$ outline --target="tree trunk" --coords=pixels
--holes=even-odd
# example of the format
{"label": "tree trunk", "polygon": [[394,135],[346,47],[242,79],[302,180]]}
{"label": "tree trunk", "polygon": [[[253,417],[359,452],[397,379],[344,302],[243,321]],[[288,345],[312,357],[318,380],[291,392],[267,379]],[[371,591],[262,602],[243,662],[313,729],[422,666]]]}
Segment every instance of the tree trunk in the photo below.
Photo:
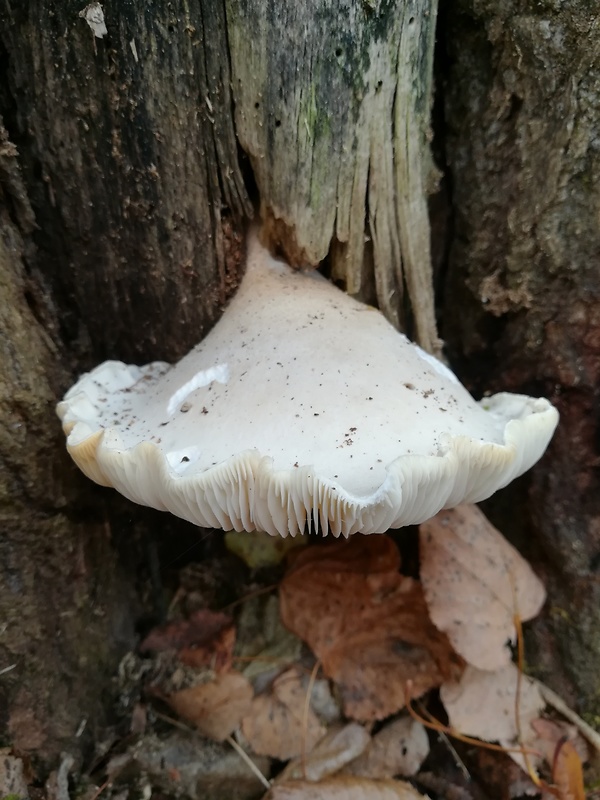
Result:
{"label": "tree trunk", "polygon": [[[431,176],[428,140],[436,0],[348,3],[314,0],[309,4],[198,0],[177,7],[163,0],[142,8],[129,3],[80,7],[68,2],[6,0],[0,14],[0,111],[5,127],[0,163],[2,256],[1,310],[3,357],[6,364],[0,428],[5,556],[0,567],[0,609],[7,623],[0,645],[1,667],[6,664],[0,707],[12,745],[48,764],[64,749],[79,756],[107,719],[101,701],[121,653],[135,642],[137,574],[146,569],[143,543],[153,527],[181,532],[182,526],[136,509],[82,480],[67,459],[53,406],[77,375],[107,357],[136,362],[178,359],[213,325],[237,284],[243,261],[242,231],[253,210],[246,184],[257,187],[266,237],[294,261],[315,266],[330,253],[330,270],[354,293],[379,302],[392,320],[411,320],[425,347],[437,349],[430,285],[429,234],[425,191]],[[409,316],[404,284],[410,297],[420,299]]]}
{"label": "tree trunk", "polygon": [[11,744],[49,764],[64,748],[77,756],[98,735],[110,706],[105,697],[121,653],[134,644],[136,577],[144,563],[143,541],[156,521],[85,485],[66,456],[53,406],[79,373],[108,357],[137,361],[179,358],[214,323],[240,277],[242,219],[252,213],[241,173],[232,118],[224,8],[218,4],[193,4],[188,14],[173,14],[165,2],[143,11],[125,2],[105,18],[111,34],[97,39],[72,2],[9,2],[0,11],[0,112],[9,133],[3,135],[0,156],[0,300],[3,376],[0,386],[0,444],[3,535],[0,568],[0,615],[5,625],[0,643],[0,667],[14,667],[2,676],[0,715]]}
{"label": "tree trunk", "polygon": [[[531,552],[546,580],[550,600],[544,617],[536,626],[535,670],[596,724],[600,713],[598,666],[600,662],[600,421],[598,415],[600,396],[600,151],[597,132],[600,121],[600,20],[586,0],[563,4],[458,0],[448,5],[442,23],[447,156],[453,191],[454,228],[445,300],[442,332],[462,374],[478,390],[503,388],[548,396],[561,412],[561,422],[548,454],[529,479],[498,498],[505,503],[504,531],[520,530],[520,544]],[[528,486],[528,499],[515,516],[516,492]],[[533,543],[523,536],[534,533]]]}

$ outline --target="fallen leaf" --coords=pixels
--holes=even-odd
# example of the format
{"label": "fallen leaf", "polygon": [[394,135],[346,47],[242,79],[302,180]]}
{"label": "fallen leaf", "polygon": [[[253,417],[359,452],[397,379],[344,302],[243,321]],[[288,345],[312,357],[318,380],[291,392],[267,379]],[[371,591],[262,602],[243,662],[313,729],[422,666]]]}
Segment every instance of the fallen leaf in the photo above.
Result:
{"label": "fallen leaf", "polygon": [[560,800],[584,800],[583,765],[589,758],[587,743],[579,733],[576,726],[563,721],[541,718],[532,721],[531,726],[536,737],[532,746],[543,755],[552,772],[552,782],[559,792]]}
{"label": "fallen leaf", "polygon": [[311,706],[319,718],[328,726],[341,720],[342,716],[340,705],[332,691],[334,686],[332,682],[325,678],[321,678],[314,681],[311,692]]}
{"label": "fallen leaf", "polygon": [[180,717],[191,723],[204,735],[217,741],[222,741],[239,727],[242,719],[249,711],[253,695],[252,688],[244,676],[237,672],[231,671],[217,676],[211,680],[177,691],[164,698]]}
{"label": "fallen leaf", "polygon": [[[516,713],[516,696],[518,673],[517,667],[512,663],[495,672],[483,671],[468,665],[458,681],[444,683],[440,690],[440,697],[448,714],[450,726],[461,733],[487,741],[497,741],[508,747],[514,746],[518,733]],[[520,677],[519,714],[520,729],[525,744],[536,736],[530,723],[537,718],[545,703],[536,684],[524,675]]]}
{"label": "fallen leaf", "polygon": [[559,744],[566,740],[570,741],[582,762],[586,762],[589,758],[589,753],[586,741],[580,734],[576,726],[567,722],[544,718],[540,718],[532,721],[531,725],[537,736],[536,747],[543,755],[548,764],[552,766]]}
{"label": "fallen leaf", "polygon": [[285,628],[280,618],[279,601],[275,595],[251,597],[243,603],[237,622],[237,635],[234,653],[234,658],[239,669],[253,684],[256,692],[263,691],[283,668],[296,662],[300,659],[303,646],[301,640]]}
{"label": "fallen leaf", "polygon": [[454,653],[445,635],[437,630],[430,622],[420,583],[399,573],[400,556],[396,546],[388,536],[356,536],[347,541],[312,547],[298,553],[280,588],[281,617],[286,627],[307,642],[322,664],[324,673],[337,684],[346,716],[361,721],[381,720],[405,706],[405,682],[413,681],[413,696],[418,697],[458,671],[462,662]]}
{"label": "fallen leaf", "polygon": [[203,608],[193,613],[188,620],[175,621],[153,629],[140,645],[140,653],[154,653],[175,650],[180,661],[188,666],[197,667],[207,666],[218,672],[226,671],[231,666],[233,649],[235,644],[235,628],[230,617],[220,612],[214,612]]}
{"label": "fallen leaf", "polygon": [[401,781],[383,780],[379,781],[362,778],[340,776],[329,778],[318,783],[313,783],[306,781],[292,781],[275,785],[267,794],[263,800],[422,800],[427,797],[421,794],[409,784]]}
{"label": "fallen leaf", "polygon": [[299,758],[291,761],[277,778],[277,782],[281,782],[304,779],[313,782],[317,782],[333,775],[352,762],[367,748],[371,739],[370,735],[363,726],[355,722],[351,722],[342,727],[336,726],[328,731],[324,738],[320,740],[311,752],[304,758]]}
{"label": "fallen leaf", "polygon": [[582,762],[574,746],[569,740],[565,739],[558,744],[554,759],[552,772],[553,782],[558,790],[560,800],[582,800],[586,799],[584,784]]}
{"label": "fallen leaf", "polygon": [[507,642],[515,640],[515,614],[522,620],[530,619],[538,614],[545,600],[545,589],[530,566],[474,505],[463,505],[452,510],[444,511],[420,526],[420,549],[421,579],[431,619],[438,629],[445,632],[456,651],[469,663],[480,669],[493,671],[507,665],[512,659]]}
{"label": "fallen leaf", "polygon": [[252,569],[256,569],[275,566],[282,562],[290,550],[307,545],[308,537],[303,536],[293,537],[273,536],[267,533],[259,531],[250,532],[244,531],[227,531],[225,535],[225,543],[228,550],[240,558]]}
{"label": "fallen leaf", "polygon": [[384,726],[371,740],[364,752],[344,769],[344,773],[378,779],[394,777],[400,775],[407,777],[417,774],[429,751],[429,740],[423,725],[409,717],[402,717]]}
{"label": "fallen leaf", "polygon": [[292,668],[278,676],[274,681],[270,692],[259,695],[254,698],[241,723],[242,732],[254,752],[260,755],[267,755],[280,760],[287,760],[296,756],[302,752],[309,753],[317,742],[325,735],[326,730],[310,707],[305,715],[305,707],[307,699],[308,681],[303,682],[297,669]]}

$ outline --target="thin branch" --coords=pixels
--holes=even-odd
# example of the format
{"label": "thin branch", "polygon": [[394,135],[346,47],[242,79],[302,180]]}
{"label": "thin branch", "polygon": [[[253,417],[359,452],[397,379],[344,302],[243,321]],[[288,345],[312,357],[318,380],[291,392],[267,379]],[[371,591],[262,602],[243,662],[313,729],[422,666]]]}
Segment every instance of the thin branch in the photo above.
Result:
{"label": "thin branch", "polygon": [[600,734],[596,731],[575,712],[574,712],[558,694],[539,680],[535,681],[546,703],[552,707],[574,725],[575,725],[585,739],[600,753]]}
{"label": "thin branch", "polygon": [[262,773],[245,751],[231,735],[226,738],[226,740],[235,751],[267,790],[271,789],[271,783]]}

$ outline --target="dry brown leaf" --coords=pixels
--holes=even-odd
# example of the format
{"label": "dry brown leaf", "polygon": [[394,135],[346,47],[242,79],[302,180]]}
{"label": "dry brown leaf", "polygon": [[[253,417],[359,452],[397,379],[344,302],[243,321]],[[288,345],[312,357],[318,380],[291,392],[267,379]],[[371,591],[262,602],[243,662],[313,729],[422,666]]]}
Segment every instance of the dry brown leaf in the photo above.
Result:
{"label": "dry brown leaf", "polygon": [[235,640],[235,630],[232,619],[223,613],[202,609],[193,613],[188,620],[176,621],[154,628],[140,645],[140,652],[144,653],[149,652],[153,653],[174,650],[182,663],[194,667],[206,666],[219,672],[225,671],[230,668]]}
{"label": "dry brown leaf", "polygon": [[307,683],[302,681],[298,669],[292,668],[283,673],[274,681],[270,692],[262,694],[254,698],[242,721],[242,732],[255,753],[287,761],[303,752],[309,753],[317,742],[325,735],[326,731],[310,707],[305,719],[305,708],[308,688]]}
{"label": "dry brown leaf", "polygon": [[370,735],[363,726],[355,722],[351,722],[342,727],[334,726],[316,746],[306,758],[299,758],[289,763],[277,778],[277,783],[286,781],[303,779],[313,782],[320,781],[335,774],[359,756],[367,747],[371,739]]}
{"label": "dry brown leaf", "polygon": [[[440,692],[440,696],[448,715],[451,727],[464,734],[488,741],[498,741],[507,746],[513,745],[518,735],[516,712],[516,696],[518,673],[517,667],[512,663],[495,672],[482,671],[468,665],[459,681],[443,683]],[[519,710],[520,729],[525,744],[536,736],[531,724],[537,718],[545,703],[536,684],[525,676],[521,674],[520,687]]]}
{"label": "dry brown leaf", "polygon": [[413,681],[412,696],[417,697],[459,671],[462,663],[452,650],[445,635],[436,630],[429,618],[420,583],[398,573],[400,558],[396,546],[388,536],[356,536],[347,541],[312,547],[300,552],[282,582],[280,590],[280,607],[283,623],[309,645],[322,664],[325,674],[334,680],[338,686],[346,716],[361,721],[381,720],[405,706],[405,682]]}
{"label": "dry brown leaf", "polygon": [[194,725],[204,735],[217,741],[222,741],[236,729],[250,708],[253,694],[252,688],[246,678],[237,672],[232,671],[216,676],[215,679],[170,694],[165,699],[178,715]]}
{"label": "dry brown leaf", "polygon": [[344,769],[344,774],[349,774],[377,779],[394,777],[400,775],[408,777],[416,774],[429,752],[429,740],[423,725],[409,717],[402,717],[386,725],[374,736],[365,751]]}
{"label": "dry brown leaf", "polygon": [[[515,798],[532,798],[532,800],[557,800],[550,795],[541,792],[540,788],[532,781],[530,775],[523,770],[522,766],[509,758],[509,752],[505,755],[487,749],[474,747],[470,749],[469,765],[470,769],[485,781],[486,798],[502,798],[502,800],[511,800]],[[469,793],[463,800],[473,800],[473,795]],[[423,786],[430,788],[427,780]],[[447,796],[442,794],[443,799]]]}
{"label": "dry brown leaf", "polygon": [[[588,760],[589,755],[587,743],[579,733],[576,726],[563,721],[540,718],[532,721],[531,726],[534,732],[535,738],[532,742],[532,747],[543,755],[552,772],[552,783],[558,789],[560,800],[585,800],[583,785],[583,763]],[[516,759],[521,767],[521,762]]]}
{"label": "dry brown leaf", "polygon": [[526,621],[537,615],[546,599],[544,587],[529,565],[474,505],[464,505],[452,510],[444,511],[420,526],[420,550],[421,578],[430,616],[437,628],[446,633],[455,649],[467,662],[480,669],[493,671],[507,665],[512,658],[507,642],[515,639],[514,616]]}
{"label": "dry brown leaf", "polygon": [[559,792],[560,800],[586,800],[583,773],[582,762],[573,744],[569,740],[564,740],[558,745],[553,764],[553,781]]}
{"label": "dry brown leaf", "polygon": [[552,766],[559,742],[566,740],[570,741],[582,762],[586,762],[590,758],[587,743],[578,731],[576,726],[567,722],[542,718],[532,720],[531,724],[536,736],[536,749],[540,751],[549,765]]}
{"label": "dry brown leaf", "polygon": [[409,784],[401,781],[383,780],[379,781],[353,777],[340,776],[329,778],[318,783],[313,783],[306,781],[292,781],[275,785],[267,794],[263,800],[422,800],[427,797],[421,794]]}

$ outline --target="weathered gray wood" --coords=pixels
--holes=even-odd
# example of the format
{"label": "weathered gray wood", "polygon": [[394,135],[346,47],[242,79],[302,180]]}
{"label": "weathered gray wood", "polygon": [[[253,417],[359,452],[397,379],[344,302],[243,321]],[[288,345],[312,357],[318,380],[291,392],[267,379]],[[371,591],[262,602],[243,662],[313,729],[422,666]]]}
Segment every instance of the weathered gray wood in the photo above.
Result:
{"label": "weathered gray wood", "polygon": [[333,278],[343,282],[349,294],[366,296],[373,277],[367,273],[372,264],[378,305],[397,326],[406,326],[404,286],[408,288],[416,337],[430,351],[438,350],[432,295],[427,196],[433,175],[428,146],[430,115],[432,62],[437,0],[312,0],[300,3],[227,0],[227,18],[231,55],[236,127],[240,142],[250,156],[271,244],[283,250],[292,263],[316,265],[331,254]]}
{"label": "weathered gray wood", "polygon": [[529,500],[515,514],[517,495],[506,491],[506,533],[517,525],[535,533],[534,555],[548,582],[549,600],[546,617],[536,625],[538,641],[532,666],[587,715],[600,715],[598,668],[600,661],[600,422],[600,150],[597,137],[600,123],[600,25],[596,10],[587,0],[575,0],[567,4],[454,0],[444,34],[450,62],[445,72],[448,128],[447,148],[454,189],[455,228],[448,287],[444,304],[444,334],[464,375],[477,387],[519,389],[550,396],[561,411],[561,422],[547,457],[533,472]]}

